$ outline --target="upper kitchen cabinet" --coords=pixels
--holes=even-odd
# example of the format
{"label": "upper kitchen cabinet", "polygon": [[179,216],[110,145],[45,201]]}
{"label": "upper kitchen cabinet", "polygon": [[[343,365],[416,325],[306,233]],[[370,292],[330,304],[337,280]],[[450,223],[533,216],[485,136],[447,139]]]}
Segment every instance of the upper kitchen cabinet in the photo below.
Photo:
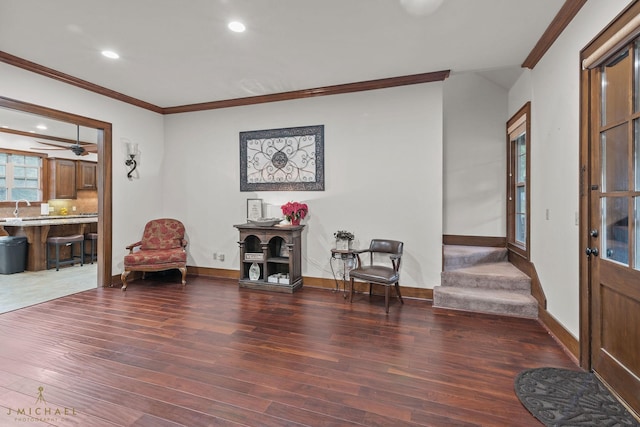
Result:
{"label": "upper kitchen cabinet", "polygon": [[76,199],[76,161],[72,160],[51,158],[48,160],[49,170],[49,199]]}
{"label": "upper kitchen cabinet", "polygon": [[77,190],[97,190],[97,163],[88,161],[77,161],[76,178],[76,186]]}

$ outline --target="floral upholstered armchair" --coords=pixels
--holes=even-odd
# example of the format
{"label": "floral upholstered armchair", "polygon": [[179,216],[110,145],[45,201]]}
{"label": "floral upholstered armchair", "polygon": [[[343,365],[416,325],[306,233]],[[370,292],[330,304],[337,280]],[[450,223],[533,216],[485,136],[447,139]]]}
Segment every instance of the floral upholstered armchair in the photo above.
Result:
{"label": "floral upholstered armchair", "polygon": [[185,230],[184,226],[179,220],[164,218],[152,220],[147,223],[141,240],[126,247],[130,251],[124,258],[124,270],[121,276],[122,284],[122,291],[127,289],[126,277],[133,271],[140,271],[144,273],[174,269],[178,269],[182,274],[182,285],[186,285],[186,253],[185,249],[187,242],[184,238]]}

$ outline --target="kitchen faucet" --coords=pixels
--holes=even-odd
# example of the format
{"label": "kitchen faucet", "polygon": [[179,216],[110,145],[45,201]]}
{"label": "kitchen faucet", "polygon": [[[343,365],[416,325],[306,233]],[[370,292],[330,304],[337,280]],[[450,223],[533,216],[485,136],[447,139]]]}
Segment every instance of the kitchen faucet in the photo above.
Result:
{"label": "kitchen faucet", "polygon": [[20,201],[22,201],[26,202],[27,206],[31,206],[30,202],[28,200],[24,199],[19,199],[21,200],[16,201],[16,205],[15,209],[13,213],[16,218],[18,217],[19,213],[18,205]]}

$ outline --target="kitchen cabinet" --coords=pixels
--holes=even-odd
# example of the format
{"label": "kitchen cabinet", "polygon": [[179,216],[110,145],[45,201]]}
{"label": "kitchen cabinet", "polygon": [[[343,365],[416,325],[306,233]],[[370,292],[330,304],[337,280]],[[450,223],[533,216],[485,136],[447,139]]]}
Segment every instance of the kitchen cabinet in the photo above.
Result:
{"label": "kitchen cabinet", "polygon": [[289,225],[278,225],[267,227],[256,226],[252,224],[234,225],[239,230],[240,236],[239,244],[240,248],[240,272],[239,287],[288,293],[292,293],[303,286],[302,279],[301,256],[302,232],[304,225],[293,226]]}
{"label": "kitchen cabinet", "polygon": [[48,162],[49,170],[49,199],[76,199],[76,161],[72,160],[64,159],[49,158]]}
{"label": "kitchen cabinet", "polygon": [[76,170],[76,188],[79,190],[97,190],[97,163],[88,161],[77,161]]}

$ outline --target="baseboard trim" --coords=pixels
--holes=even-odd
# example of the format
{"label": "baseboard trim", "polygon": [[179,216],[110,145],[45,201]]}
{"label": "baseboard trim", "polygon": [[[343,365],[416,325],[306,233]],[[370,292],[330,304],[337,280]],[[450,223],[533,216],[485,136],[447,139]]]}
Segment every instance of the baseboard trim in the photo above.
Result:
{"label": "baseboard trim", "polygon": [[[189,275],[220,279],[231,279],[236,280],[240,277],[238,270],[221,269],[204,267],[191,266],[187,266],[187,274]],[[408,287],[400,286],[402,295],[404,297],[416,299],[433,300],[433,289]],[[326,289],[336,289],[336,281],[333,279],[310,277],[303,277],[303,286]],[[368,292],[368,284],[360,282],[356,282],[355,290],[359,292]],[[122,284],[120,275],[113,275],[111,282],[111,286],[118,286]],[[382,286],[374,286],[373,291],[373,295],[385,295]],[[128,282],[141,278],[141,274],[134,276],[137,272],[132,272],[128,278]],[[342,292],[345,290],[343,282],[339,280],[339,288]],[[350,286],[347,284],[347,291]]]}
{"label": "baseboard trim", "polygon": [[[402,296],[408,298],[429,300],[433,300],[433,289],[408,287],[400,286]],[[313,277],[303,277],[303,283],[305,287],[310,287],[336,290],[336,283],[334,279],[319,278]],[[369,292],[369,286],[367,283],[359,282],[355,282],[355,290],[358,292]],[[374,285],[373,290],[373,295],[384,295],[384,290],[382,285]],[[338,285],[340,291],[345,291],[345,285],[339,280]],[[348,282],[346,285],[346,291],[350,290]]]}
{"label": "baseboard trim", "polygon": [[545,309],[539,306],[538,313],[538,321],[550,334],[563,349],[573,360],[577,366],[580,366],[579,360],[580,356],[580,348],[579,341],[554,317]]}
{"label": "baseboard trim", "polygon": [[506,237],[477,236],[457,235],[448,235],[446,234],[442,236],[442,241],[444,245],[451,245],[474,246],[497,247],[506,247]]}

